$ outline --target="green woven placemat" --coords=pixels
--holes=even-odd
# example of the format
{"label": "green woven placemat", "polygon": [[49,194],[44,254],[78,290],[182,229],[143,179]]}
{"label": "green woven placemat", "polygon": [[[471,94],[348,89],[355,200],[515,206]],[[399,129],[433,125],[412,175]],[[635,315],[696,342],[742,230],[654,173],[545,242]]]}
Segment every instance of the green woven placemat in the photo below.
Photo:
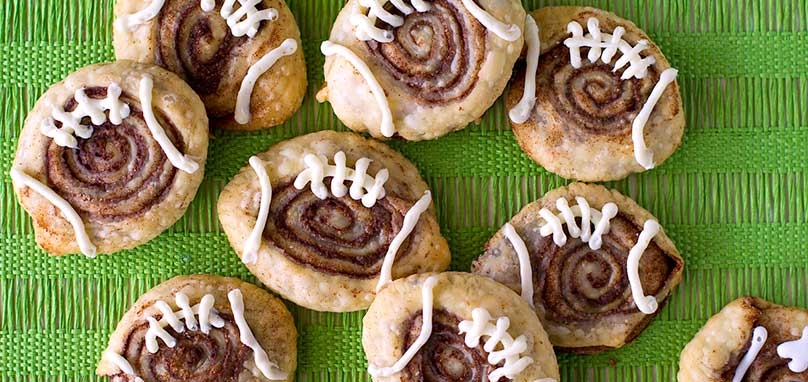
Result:
{"label": "green woven placemat", "polygon": [[[679,73],[688,126],[682,148],[659,169],[608,184],[632,197],[658,217],[686,259],[685,277],[668,304],[636,342],[620,350],[593,356],[559,355],[563,381],[674,381],[680,349],[712,314],[738,295],[753,294],[784,304],[808,307],[808,73],[808,1],[787,0],[527,1],[526,8],[571,3],[601,6],[635,22],[653,37]],[[173,275],[206,272],[254,280],[231,251],[214,212],[218,192],[250,155],[286,138],[321,129],[344,130],[327,105],[318,105],[312,96],[323,80],[320,48],[343,1],[339,0],[287,0],[302,30],[310,83],[309,93],[300,112],[282,127],[259,133],[216,133],[211,145],[206,178],[185,217],[157,239],[132,251],[91,260],[82,256],[48,257],[34,243],[30,220],[15,200],[8,173],[25,115],[42,92],[50,85],[85,64],[112,60],[111,33],[113,0],[0,0],[0,82],[0,302],[0,381],[94,381],[94,367],[112,329],[137,296]],[[501,101],[477,125],[431,142],[391,144],[417,165],[433,190],[441,225],[453,251],[452,269],[466,270],[489,236],[523,206],[566,181],[543,170],[521,152],[509,128]],[[300,334],[298,379],[305,381],[355,381],[367,379],[360,340],[362,313],[336,314],[314,312],[291,306]]]}

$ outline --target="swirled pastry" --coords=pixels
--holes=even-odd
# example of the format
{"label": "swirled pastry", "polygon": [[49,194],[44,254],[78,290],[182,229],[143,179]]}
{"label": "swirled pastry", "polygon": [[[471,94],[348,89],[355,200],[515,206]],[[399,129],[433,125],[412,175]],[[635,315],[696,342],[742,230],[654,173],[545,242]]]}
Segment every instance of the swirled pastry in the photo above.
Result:
{"label": "swirled pastry", "polygon": [[218,207],[220,220],[231,244],[252,273],[267,286],[296,304],[320,311],[354,311],[369,306],[377,290],[392,279],[423,272],[445,270],[451,258],[446,241],[441,235],[431,203],[431,194],[415,168],[407,159],[383,144],[354,134],[323,131],[284,141],[250,159],[250,164],[242,169],[221,192]]}
{"label": "swirled pastry", "polygon": [[157,64],[179,75],[199,94],[205,105],[213,126],[242,130],[256,130],[281,124],[295,113],[301,105],[307,86],[306,71],[299,30],[293,15],[284,0],[118,0],[115,7],[114,47],[117,58]]}
{"label": "swirled pastry", "polygon": [[554,346],[563,350],[581,353],[592,353],[619,347],[633,340],[647,325],[681,279],[684,262],[675,247],[651,214],[623,195],[600,186],[574,183],[568,186],[553,190],[537,201],[526,206],[488,241],[485,252],[472,264],[472,272],[490,277],[518,292],[533,306]]}
{"label": "swirled pastry", "polygon": [[681,97],[676,79],[677,73],[649,37],[632,23],[602,10],[582,7],[546,7],[531,13],[540,30],[538,37],[541,55],[529,55],[527,68],[534,71],[521,70],[512,84],[506,102],[509,108],[520,110],[511,112],[511,124],[521,148],[537,162],[550,171],[566,178],[587,181],[603,181],[621,179],[630,174],[652,168],[667,159],[680,145],[684,128],[684,116]]}
{"label": "swirled pastry", "polygon": [[465,273],[448,272],[439,274],[423,274],[397,280],[381,291],[363,319],[363,346],[369,362],[369,372],[375,382],[390,381],[507,381],[558,381],[559,373],[556,358],[547,335],[528,304],[506,287],[487,278]]}
{"label": "swirled pastry", "polygon": [[291,315],[282,302],[264,290],[237,279],[209,275],[178,276],[157,286],[139,298],[124,316],[115,329],[97,367],[96,374],[113,382],[160,381],[195,382],[292,381],[296,365],[296,346],[297,332]]}
{"label": "swirled pastry", "polygon": [[21,133],[11,173],[18,199],[32,217],[37,243],[47,252],[57,255],[81,252],[89,256],[132,248],[150,240],[175,223],[182,215],[195,195],[203,176],[208,144],[208,121],[203,104],[191,88],[175,75],[156,66],[125,61],[94,65],[80,69],[46,91],[31,110]]}
{"label": "swirled pastry", "polygon": [[491,0],[377,1],[369,2],[350,0],[339,14],[331,31],[330,40],[323,44],[322,50],[326,57],[324,72],[326,85],[318,95],[318,100],[330,102],[336,114],[345,125],[356,131],[367,132],[378,138],[400,137],[409,140],[432,139],[462,128],[482,115],[503,92],[523,44],[522,30],[525,18],[525,11],[518,0]]}
{"label": "swirled pastry", "polygon": [[684,349],[681,354],[678,377],[678,382],[728,382],[732,381],[755,382],[808,382],[808,310],[782,306],[755,297],[743,297],[732,302],[711,318]]}

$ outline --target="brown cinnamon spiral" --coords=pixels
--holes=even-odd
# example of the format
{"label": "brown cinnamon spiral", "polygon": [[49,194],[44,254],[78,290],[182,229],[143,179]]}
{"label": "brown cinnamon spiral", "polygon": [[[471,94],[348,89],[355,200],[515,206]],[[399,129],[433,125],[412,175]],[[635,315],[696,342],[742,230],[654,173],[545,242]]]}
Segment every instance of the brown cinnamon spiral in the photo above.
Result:
{"label": "brown cinnamon spiral", "polygon": [[[487,379],[487,375],[497,367],[489,364],[487,360],[488,355],[483,349],[482,343],[475,348],[466,348],[464,335],[458,333],[458,325],[461,319],[443,309],[433,311],[432,332],[429,339],[402,372],[402,382],[448,382],[481,381]],[[405,332],[402,351],[406,351],[418,337],[423,323],[422,312],[418,310],[405,324]]]}
{"label": "brown cinnamon spiral", "polygon": [[549,93],[549,98],[556,111],[565,119],[564,123],[585,132],[601,135],[623,135],[630,132],[633,120],[640,111],[658,79],[658,75],[653,66],[648,68],[648,74],[642,79],[631,78],[626,80],[620,78],[625,68],[613,72],[615,61],[620,58],[620,54],[613,58],[610,65],[599,61],[593,64],[586,59],[589,48],[581,48],[582,66],[576,70],[570,63],[570,51],[562,42],[541,55],[537,72],[537,88],[539,92]]}
{"label": "brown cinnamon spiral", "polygon": [[[565,323],[595,321],[613,314],[627,314],[636,312],[626,271],[626,264],[631,247],[643,228],[637,227],[620,213],[610,223],[611,228],[608,234],[602,236],[604,242],[599,250],[592,250],[587,243],[570,237],[564,246],[556,246],[551,237],[540,237],[536,243],[537,250],[530,253],[542,253],[542,260],[532,260],[534,278],[541,292],[541,300],[549,320]],[[665,284],[677,265],[652,241],[640,260],[640,277],[645,293],[654,296]]]}
{"label": "brown cinnamon spiral", "polygon": [[[176,381],[195,382],[237,382],[239,376],[244,370],[244,364],[253,354],[251,349],[241,343],[239,330],[231,315],[220,314],[225,324],[222,328],[214,328],[207,334],[186,329],[183,333],[177,333],[169,326],[164,329],[176,340],[176,344],[172,349],[158,339],[159,349],[155,354],[147,351],[145,337],[150,325],[144,323],[134,328],[127,336],[123,346],[122,356],[131,364],[137,376],[145,381],[166,382]],[[134,382],[134,376],[121,373],[111,377],[111,382]]]}
{"label": "brown cinnamon spiral", "polygon": [[[370,278],[379,275],[384,257],[391,242],[402,226],[405,211],[400,200],[389,194],[370,208],[364,207],[361,202],[346,196],[339,198],[330,196],[323,200],[314,195],[308,187],[298,191],[290,181],[273,188],[273,197],[264,234],[264,238],[283,250],[284,254],[294,261],[330,274],[344,275],[355,278]],[[407,255],[411,246],[408,238],[398,251],[398,259]]]}
{"label": "brown cinnamon spiral", "polygon": [[[45,156],[46,173],[50,187],[72,205],[81,216],[101,222],[118,221],[142,215],[164,198],[170,190],[177,170],[168,160],[159,144],[155,141],[145,121],[138,101],[124,93],[120,99],[131,107],[130,115],[117,126],[108,121],[99,126],[93,126],[93,135],[87,139],[78,138],[78,149],[59,146],[52,139],[47,146]],[[176,127],[156,109],[155,116],[172,142],[182,151],[184,145]],[[89,98],[104,99],[108,90],[102,86],[84,89]],[[78,104],[72,97],[65,105],[65,111],[73,111]],[[82,123],[90,124],[89,116]]]}
{"label": "brown cinnamon spiral", "polygon": [[[808,372],[798,373],[793,372],[788,368],[789,359],[779,357],[776,350],[777,346],[783,342],[793,340],[791,337],[785,336],[777,331],[768,331],[768,338],[755,359],[747,371],[742,381],[745,382],[808,382]],[[753,336],[750,335],[747,343],[740,352],[731,356],[730,361],[721,372],[724,379],[728,381],[732,380],[737,367],[741,360],[750,348]]]}
{"label": "brown cinnamon spiral", "polygon": [[[404,85],[413,97],[428,104],[443,104],[463,99],[472,91],[477,81],[479,72],[485,57],[486,43],[486,29],[465,9],[460,0],[438,0],[431,2],[431,9],[424,13],[414,12],[404,17],[404,24],[394,30],[395,39],[388,43],[381,43],[371,40],[366,43],[374,62],[385,69],[391,76]],[[394,29],[380,21],[376,25],[385,29]],[[392,7],[391,12],[397,11]]]}

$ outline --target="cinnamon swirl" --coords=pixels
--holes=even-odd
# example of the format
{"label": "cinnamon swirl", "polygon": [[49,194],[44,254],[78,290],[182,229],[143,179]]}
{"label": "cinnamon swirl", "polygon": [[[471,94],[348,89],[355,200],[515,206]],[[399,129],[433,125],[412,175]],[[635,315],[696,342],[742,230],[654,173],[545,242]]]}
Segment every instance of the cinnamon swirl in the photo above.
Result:
{"label": "cinnamon swirl", "polygon": [[179,219],[195,195],[203,176],[208,143],[208,120],[199,97],[177,76],[156,66],[120,61],[115,63],[94,65],[79,70],[49,89],[38,101],[28,116],[20,137],[12,171],[15,188],[20,202],[33,218],[37,243],[48,252],[57,255],[82,252],[89,256],[131,248],[152,239]]}
{"label": "cinnamon swirl", "polygon": [[96,373],[114,382],[155,381],[215,381],[219,382],[256,381],[292,381],[296,365],[296,331],[291,315],[282,302],[262,289],[237,279],[206,275],[176,277],[157,286],[139,298],[135,304],[124,316],[111,336],[107,349],[103,352]]}
{"label": "cinnamon swirl", "polygon": [[[684,113],[675,71],[648,36],[631,22],[599,9],[580,7],[546,7],[531,13],[537,24],[540,56],[529,57],[527,67],[533,71],[520,70],[510,88],[506,102],[509,109],[526,108],[525,99],[532,101],[532,106],[516,118],[512,111],[511,123],[518,142],[525,152],[546,169],[566,178],[587,181],[604,181],[620,179],[632,173],[644,171],[663,163],[680,146],[684,128]],[[531,66],[531,59],[539,61]]]}
{"label": "cinnamon swirl", "polygon": [[367,8],[361,0],[350,0],[338,16],[328,41],[321,47],[326,57],[324,73],[326,83],[317,100],[330,102],[340,120],[355,131],[368,132],[376,138],[400,137],[409,140],[432,139],[462,128],[472,121],[479,119],[503,91],[523,43],[522,31],[526,14],[517,0],[455,0],[372,2]]}
{"label": "cinnamon swirl", "polygon": [[637,337],[655,315],[681,279],[684,263],[674,245],[661,229],[652,215],[625,196],[600,186],[576,183],[549,192],[539,200],[526,206],[486,244],[486,252],[472,264],[472,272],[493,278],[520,293],[535,309],[554,346],[563,350],[581,353],[592,353],[619,347]]}
{"label": "cinnamon swirl", "polygon": [[392,279],[416,273],[447,269],[450,259],[447,243],[441,235],[431,203],[431,194],[415,167],[405,158],[381,143],[354,134],[323,131],[285,141],[256,156],[233,178],[220,195],[218,209],[222,225],[233,247],[247,266],[262,282],[284,297],[307,308],[324,311],[351,311],[367,308],[377,290]]}
{"label": "cinnamon swirl", "polygon": [[726,382],[733,381],[756,382],[760,381],[775,382],[808,382],[808,310],[782,306],[755,297],[743,297],[732,302],[711,318],[682,351],[678,376],[678,382]]}
{"label": "cinnamon swirl", "polygon": [[292,116],[300,106],[306,90],[306,72],[299,31],[293,15],[283,0],[248,1],[244,0],[118,0],[115,9],[116,17],[114,35],[115,54],[118,59],[130,59],[159,65],[175,73],[188,82],[203,100],[213,125],[229,129],[254,130],[279,125]]}

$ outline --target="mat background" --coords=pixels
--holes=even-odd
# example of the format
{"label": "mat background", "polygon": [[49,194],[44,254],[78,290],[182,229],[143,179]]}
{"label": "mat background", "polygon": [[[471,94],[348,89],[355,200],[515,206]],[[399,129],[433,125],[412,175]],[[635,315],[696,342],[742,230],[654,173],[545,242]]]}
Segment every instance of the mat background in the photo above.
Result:
{"label": "mat background", "polygon": [[[632,197],[657,216],[686,259],[684,279],[658,317],[634,344],[596,356],[558,356],[563,381],[675,381],[679,351],[708,318],[735,297],[752,294],[785,304],[808,307],[808,194],[808,40],[808,0],[525,1],[526,10],[553,4],[586,4],[605,8],[633,21],[650,34],[680,73],[679,78],[687,119],[687,128],[682,146],[664,165],[649,172],[607,184]],[[0,381],[94,381],[94,367],[117,321],[140,294],[171,276],[203,272],[232,276],[255,282],[230,248],[215,215],[216,195],[249,156],[283,139],[322,129],[344,130],[327,103],[319,106],[313,96],[322,81],[323,58],[318,50],[343,2],[339,0],[287,0],[302,30],[310,84],[302,110],[283,126],[259,133],[215,132],[210,148],[208,170],[197,197],[184,218],[158,238],[134,250],[93,260],[80,256],[50,257],[35,247],[30,219],[15,200],[8,173],[25,115],[45,89],[82,65],[114,59],[111,41],[113,0],[7,0],[0,2],[0,240]],[[523,206],[567,181],[545,171],[521,152],[511,132],[501,100],[476,125],[434,141],[391,144],[415,163],[433,189],[441,227],[453,250],[452,270],[466,270],[489,236]],[[290,305],[300,333],[299,381],[357,381],[367,379],[360,339],[362,313],[337,314],[313,312]]]}

